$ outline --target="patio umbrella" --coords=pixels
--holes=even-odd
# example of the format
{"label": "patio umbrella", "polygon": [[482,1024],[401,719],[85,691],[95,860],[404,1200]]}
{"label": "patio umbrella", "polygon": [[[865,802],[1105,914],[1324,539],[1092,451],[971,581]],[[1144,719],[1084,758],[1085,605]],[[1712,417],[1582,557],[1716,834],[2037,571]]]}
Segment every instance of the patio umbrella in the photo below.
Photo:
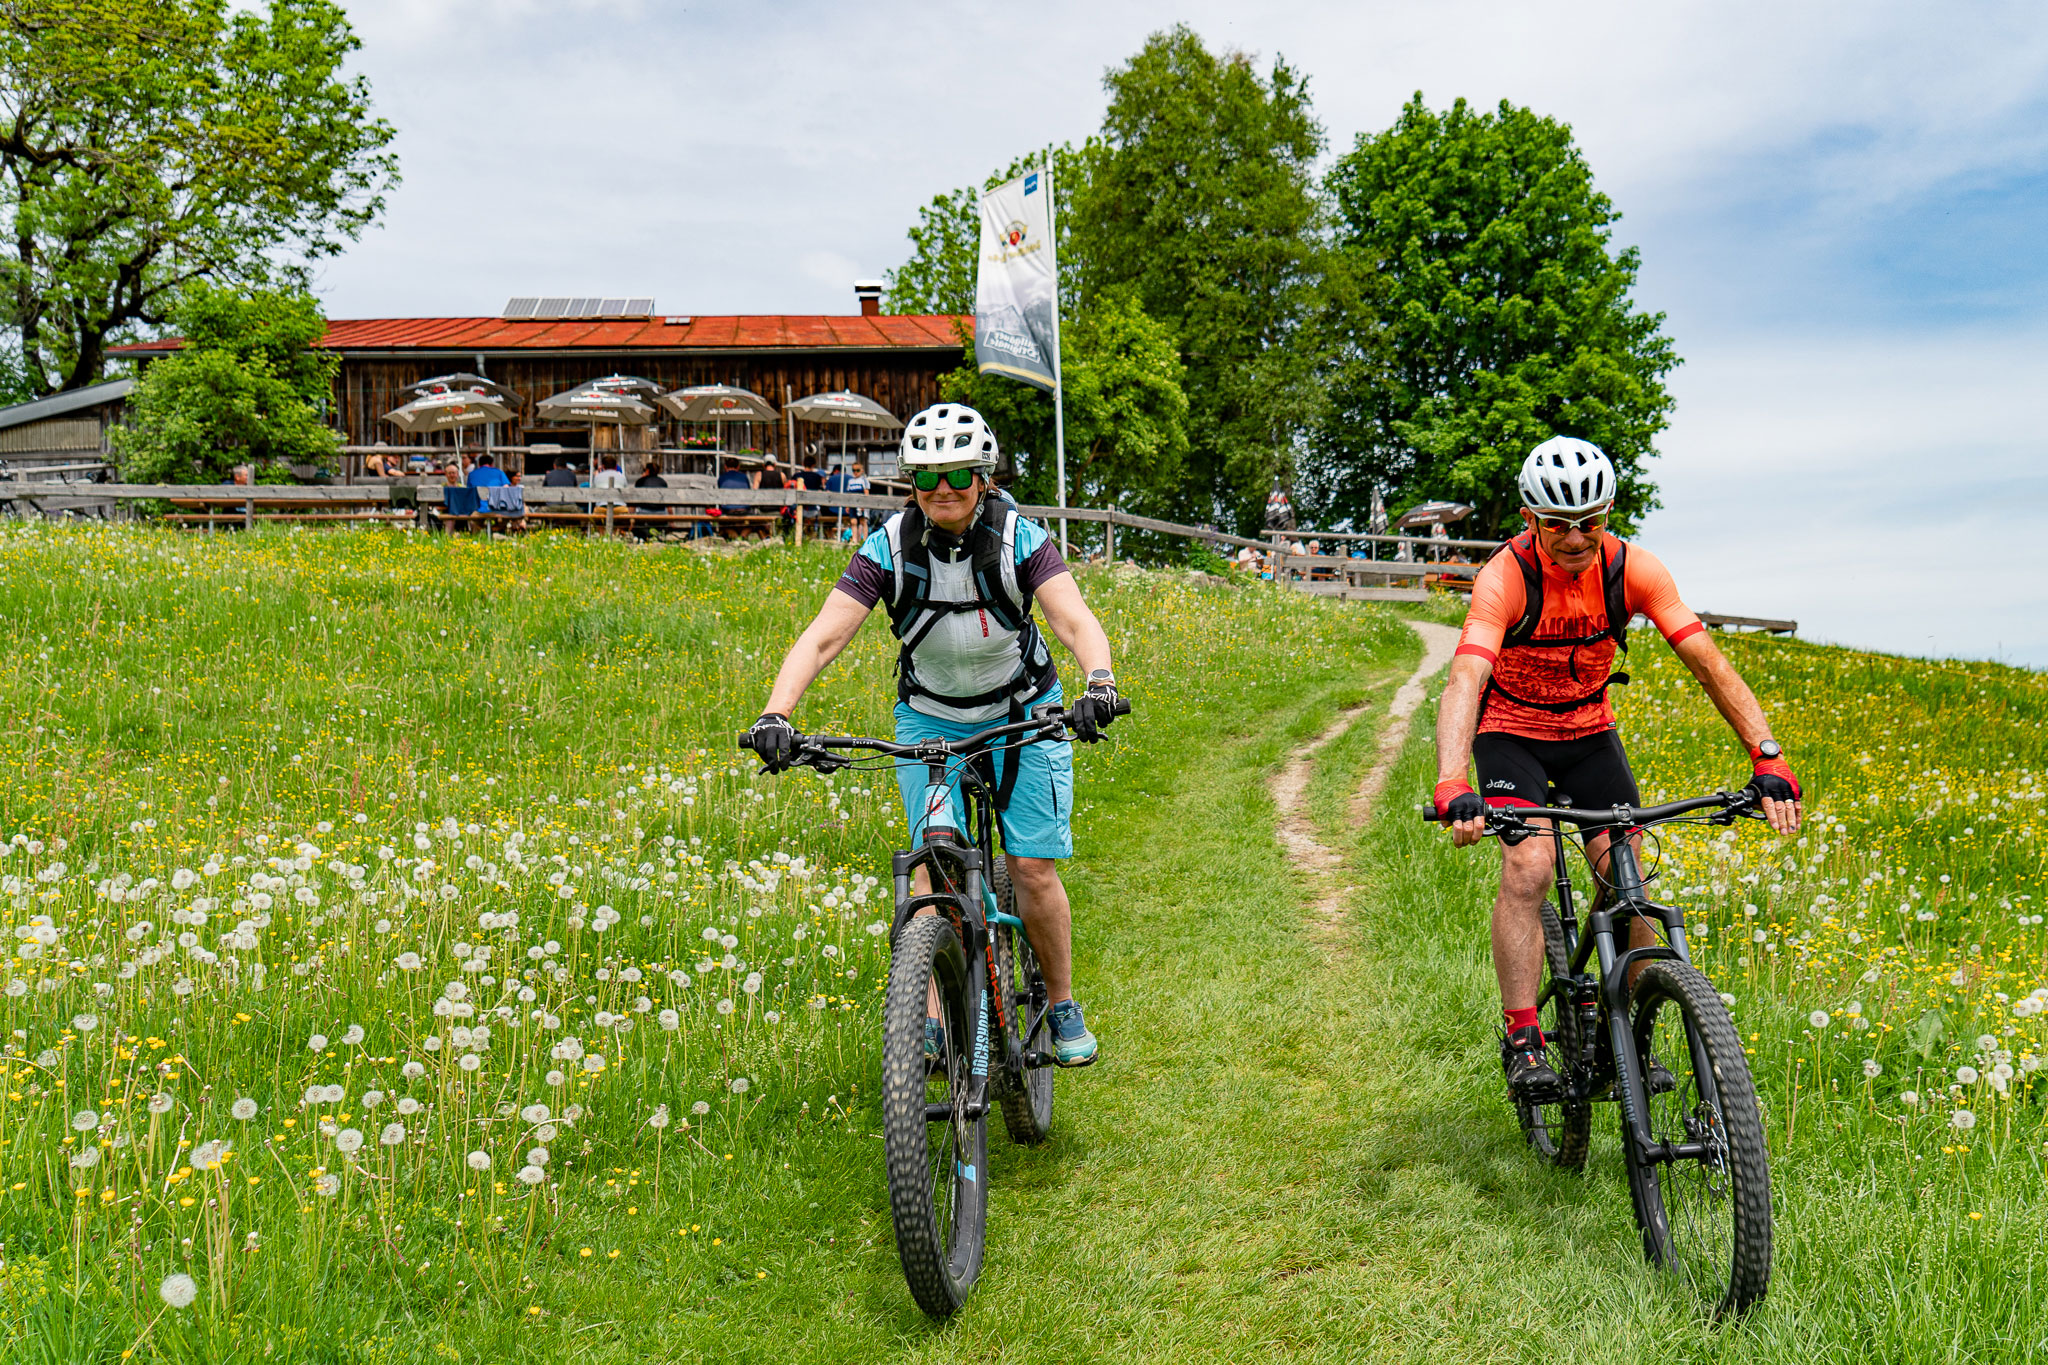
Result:
{"label": "patio umbrella", "polygon": [[597,426],[611,424],[621,437],[625,426],[646,426],[659,415],[653,401],[661,392],[660,387],[648,380],[615,374],[542,399],[535,409],[539,420],[591,426],[593,451],[588,462],[594,499],[596,473],[594,432]]}
{"label": "patio umbrella", "polygon": [[835,423],[843,426],[854,425],[883,430],[899,430],[904,424],[872,399],[846,391],[837,391],[813,395],[788,404],[788,410],[796,419],[817,423]]}
{"label": "patio umbrella", "polygon": [[497,395],[468,390],[426,393],[384,415],[384,419],[410,433],[451,430],[509,420],[516,411],[514,404]]}
{"label": "patio umbrella", "polygon": [[696,422],[779,421],[780,415],[769,400],[748,390],[729,385],[706,385],[677,389],[659,396],[656,401],[679,420]]}
{"label": "patio umbrella", "polygon": [[[839,424],[841,439],[841,469],[843,474],[846,462],[846,434],[848,426],[859,426],[878,431],[899,430],[904,424],[875,401],[864,396],[843,390],[812,395],[786,405],[788,411],[794,418],[821,424]],[[847,509],[841,508],[838,514],[843,517]]]}
{"label": "patio umbrella", "polygon": [[781,416],[771,401],[751,391],[736,386],[714,384],[680,388],[661,395],[657,400],[658,404],[681,421],[695,423],[712,423],[717,427],[719,448],[725,448],[724,429],[730,423],[778,422]]}
{"label": "patio umbrella", "polygon": [[1473,511],[1472,506],[1451,502],[1431,501],[1416,505],[1401,516],[1396,523],[1397,529],[1407,529],[1416,527],[1442,525],[1461,520]]}
{"label": "patio umbrella", "polygon": [[505,400],[515,407],[524,404],[524,398],[509,387],[479,375],[462,372],[426,378],[406,386],[409,391],[420,394],[460,391],[472,391],[497,397]]}

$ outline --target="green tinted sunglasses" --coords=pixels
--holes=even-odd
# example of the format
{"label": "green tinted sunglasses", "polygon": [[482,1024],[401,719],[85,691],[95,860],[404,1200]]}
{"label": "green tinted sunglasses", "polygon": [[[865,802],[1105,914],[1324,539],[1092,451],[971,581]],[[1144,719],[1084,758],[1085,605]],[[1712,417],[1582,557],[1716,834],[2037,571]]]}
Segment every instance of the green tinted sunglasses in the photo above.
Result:
{"label": "green tinted sunglasses", "polygon": [[926,469],[912,470],[911,477],[916,489],[923,492],[935,491],[943,478],[947,485],[956,490],[965,490],[971,488],[978,471],[971,467],[942,472]]}

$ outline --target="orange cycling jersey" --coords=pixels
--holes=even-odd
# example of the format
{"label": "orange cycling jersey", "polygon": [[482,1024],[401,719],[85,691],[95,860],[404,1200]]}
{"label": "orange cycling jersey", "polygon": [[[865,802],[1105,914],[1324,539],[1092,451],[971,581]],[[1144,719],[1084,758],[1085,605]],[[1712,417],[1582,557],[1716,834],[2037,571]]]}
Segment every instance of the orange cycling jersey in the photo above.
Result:
{"label": "orange cycling jersey", "polygon": [[[1493,664],[1492,684],[1483,702],[1477,733],[1503,733],[1544,740],[1578,739],[1614,727],[1615,715],[1604,688],[1612,673],[1617,644],[1609,633],[1610,616],[1605,594],[1604,569],[1625,552],[1621,540],[1604,533],[1600,560],[1576,577],[1567,575],[1542,549],[1534,536],[1524,533],[1480,570],[1457,653],[1479,655]],[[1642,612],[1673,645],[1704,628],[1697,616],[1683,604],[1669,571],[1649,551],[1630,545],[1622,562],[1622,621]],[[1503,640],[1529,607],[1524,564],[1539,565],[1542,576],[1542,613],[1527,644],[1503,646]]]}

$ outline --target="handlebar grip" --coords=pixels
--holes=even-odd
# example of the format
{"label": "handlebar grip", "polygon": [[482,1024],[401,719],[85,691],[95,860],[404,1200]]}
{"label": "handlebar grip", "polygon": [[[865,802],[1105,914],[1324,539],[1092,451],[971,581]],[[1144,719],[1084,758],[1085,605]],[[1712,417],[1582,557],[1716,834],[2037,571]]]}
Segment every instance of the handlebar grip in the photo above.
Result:
{"label": "handlebar grip", "polygon": [[1132,709],[1130,701],[1126,698],[1119,696],[1112,707],[1113,715],[1122,716],[1130,714]]}
{"label": "handlebar grip", "polygon": [[1433,803],[1422,803],[1419,808],[1419,814],[1422,820],[1429,822],[1442,822],[1444,818],[1438,811]]}
{"label": "handlebar grip", "polygon": [[737,737],[737,747],[742,750],[754,751],[753,737],[750,731],[740,733]]}

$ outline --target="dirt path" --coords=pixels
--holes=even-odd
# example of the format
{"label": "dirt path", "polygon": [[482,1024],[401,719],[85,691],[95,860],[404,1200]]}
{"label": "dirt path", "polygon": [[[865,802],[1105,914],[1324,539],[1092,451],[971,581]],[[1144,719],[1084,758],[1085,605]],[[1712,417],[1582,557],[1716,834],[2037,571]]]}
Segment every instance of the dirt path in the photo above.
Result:
{"label": "dirt path", "polygon": [[[1316,838],[1304,797],[1316,754],[1343,735],[1371,703],[1366,702],[1342,711],[1325,731],[1296,750],[1270,783],[1278,815],[1278,837],[1308,875],[1312,899],[1307,908],[1311,924],[1320,930],[1331,930],[1342,921],[1346,901],[1354,889],[1340,881],[1341,855]],[[1458,630],[1443,624],[1409,621],[1424,643],[1424,654],[1414,673],[1398,690],[1388,708],[1388,722],[1380,737],[1376,760],[1350,801],[1352,821],[1362,824],[1382,792],[1415,713],[1424,699],[1427,681],[1447,664],[1456,646]]]}

